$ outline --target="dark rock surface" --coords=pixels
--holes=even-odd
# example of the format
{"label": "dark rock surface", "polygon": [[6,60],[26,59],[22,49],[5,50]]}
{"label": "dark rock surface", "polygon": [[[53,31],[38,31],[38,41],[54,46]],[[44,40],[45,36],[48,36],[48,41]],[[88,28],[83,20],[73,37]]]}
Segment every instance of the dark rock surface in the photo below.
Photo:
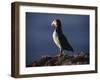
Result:
{"label": "dark rock surface", "polygon": [[39,60],[35,61],[34,61],[30,64],[25,67],[32,67],[45,66],[51,66],[64,65],[76,65],[89,64],[89,57],[88,53],[81,52],[77,55],[73,55],[71,56],[67,55],[63,55],[59,54],[59,55],[53,57],[47,56],[42,56]]}

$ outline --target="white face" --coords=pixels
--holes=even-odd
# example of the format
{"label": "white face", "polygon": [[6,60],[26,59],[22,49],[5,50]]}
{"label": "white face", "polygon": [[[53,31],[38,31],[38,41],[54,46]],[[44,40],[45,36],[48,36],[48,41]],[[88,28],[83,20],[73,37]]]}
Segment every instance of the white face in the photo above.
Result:
{"label": "white face", "polygon": [[56,20],[53,20],[52,24],[51,22],[51,26],[54,26],[56,29],[57,25],[57,21]]}

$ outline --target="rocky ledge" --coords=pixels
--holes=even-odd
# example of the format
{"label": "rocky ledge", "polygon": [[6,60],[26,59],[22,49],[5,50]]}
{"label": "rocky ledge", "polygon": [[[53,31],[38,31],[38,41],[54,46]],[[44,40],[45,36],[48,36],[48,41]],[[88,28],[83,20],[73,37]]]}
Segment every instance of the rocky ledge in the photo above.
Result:
{"label": "rocky ledge", "polygon": [[30,64],[25,67],[33,67],[46,66],[53,66],[66,65],[76,65],[89,64],[89,54],[88,53],[80,52],[79,54],[75,55],[67,55],[61,54],[63,55],[60,54],[56,56],[52,57],[48,56],[42,56],[39,60],[35,61],[34,61]]}

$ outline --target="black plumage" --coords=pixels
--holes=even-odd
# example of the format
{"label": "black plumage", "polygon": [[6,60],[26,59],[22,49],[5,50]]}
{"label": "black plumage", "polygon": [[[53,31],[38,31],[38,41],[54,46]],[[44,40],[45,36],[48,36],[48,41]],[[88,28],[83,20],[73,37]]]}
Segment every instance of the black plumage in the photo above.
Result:
{"label": "black plumage", "polygon": [[[61,54],[64,50],[71,51],[73,51],[73,49],[69,42],[68,41],[68,40],[63,33],[62,28],[61,21],[58,19],[54,20],[52,23],[52,25],[54,28],[55,35],[53,32],[54,36],[53,37],[54,39],[56,36],[57,40],[55,38],[54,40],[55,43],[60,49]],[[57,41],[58,39],[58,43]]]}

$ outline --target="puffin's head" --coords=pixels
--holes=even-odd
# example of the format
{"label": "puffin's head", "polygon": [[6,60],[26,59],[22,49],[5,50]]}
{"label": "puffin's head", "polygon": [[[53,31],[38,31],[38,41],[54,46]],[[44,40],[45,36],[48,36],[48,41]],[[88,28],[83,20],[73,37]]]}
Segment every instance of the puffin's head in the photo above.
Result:
{"label": "puffin's head", "polygon": [[58,19],[54,19],[52,23],[51,22],[51,26],[53,26],[55,28],[61,27],[61,21]]}

